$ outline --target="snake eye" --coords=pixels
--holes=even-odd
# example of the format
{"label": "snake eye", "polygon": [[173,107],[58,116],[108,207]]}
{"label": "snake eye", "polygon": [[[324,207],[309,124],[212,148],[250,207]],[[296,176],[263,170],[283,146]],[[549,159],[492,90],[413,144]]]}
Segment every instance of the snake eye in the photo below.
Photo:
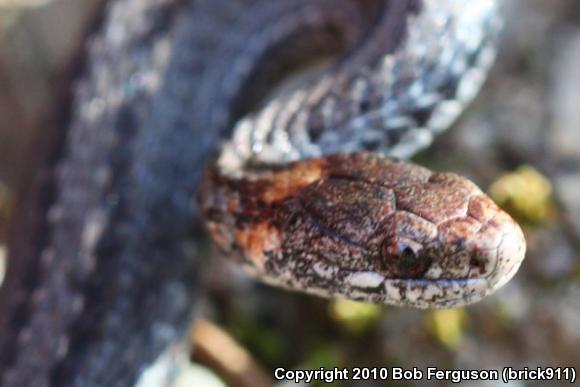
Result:
{"label": "snake eye", "polygon": [[417,264],[418,257],[411,247],[407,246],[403,248],[403,250],[400,255],[401,266],[411,268]]}
{"label": "snake eye", "polygon": [[419,243],[401,238],[391,238],[385,240],[381,247],[381,256],[385,269],[391,272],[396,276],[402,278],[418,278],[427,272],[431,264],[431,259],[421,255],[422,247]]}

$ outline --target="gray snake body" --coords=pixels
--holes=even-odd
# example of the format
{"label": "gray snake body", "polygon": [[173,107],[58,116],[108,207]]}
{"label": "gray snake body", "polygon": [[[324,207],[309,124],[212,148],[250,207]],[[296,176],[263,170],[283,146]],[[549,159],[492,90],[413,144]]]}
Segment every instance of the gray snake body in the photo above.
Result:
{"label": "gray snake body", "polygon": [[[29,199],[13,229],[7,276],[0,294],[0,385],[5,386],[127,386],[134,382],[140,370],[186,327],[201,261],[188,240],[193,226],[199,226],[199,211],[194,201],[207,158],[216,150],[219,138],[231,137],[216,166],[207,173],[200,205],[216,241],[262,278],[285,286],[327,295],[336,294],[365,300],[423,307],[456,305],[477,300],[511,278],[523,257],[524,244],[520,229],[476,188],[463,179],[356,152],[370,150],[404,158],[430,142],[432,135],[446,127],[477,89],[490,62],[495,28],[493,1],[442,2],[351,0],[237,0],[113,0],[100,31],[90,40],[87,66],[78,86],[65,145],[47,165],[48,182]],[[321,56],[338,57],[347,57],[303,86],[271,95],[269,103],[261,104],[278,77]],[[292,238],[303,234],[302,242]]]}

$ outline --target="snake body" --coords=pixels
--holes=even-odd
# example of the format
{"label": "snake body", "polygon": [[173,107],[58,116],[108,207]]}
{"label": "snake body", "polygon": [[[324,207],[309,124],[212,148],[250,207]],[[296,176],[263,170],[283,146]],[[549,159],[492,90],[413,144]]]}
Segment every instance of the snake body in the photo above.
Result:
{"label": "snake body", "polygon": [[[203,255],[192,251],[191,230],[200,225],[200,211],[218,244],[259,277],[294,289],[371,301],[423,307],[451,306],[474,301],[499,287],[513,275],[524,254],[524,242],[518,227],[473,185],[453,175],[435,174],[382,156],[408,157],[448,126],[478,89],[491,62],[497,26],[493,0],[387,0],[111,0],[101,27],[89,41],[86,66],[77,86],[67,131],[52,134],[65,144],[50,149],[50,160],[37,171],[47,181],[29,194],[12,228],[7,273],[0,294],[0,386],[125,386],[133,384],[141,370],[185,330],[195,299]],[[306,80],[272,91],[272,86],[305,64],[314,69],[321,56],[334,64],[306,73]],[[215,151],[220,138],[229,140],[201,186],[201,206],[194,205],[205,163]]]}
{"label": "snake body", "polygon": [[[238,123],[231,142],[225,145],[220,158],[206,175],[200,201],[212,236],[227,256],[235,257],[249,272],[271,284],[325,296],[339,296],[370,302],[425,308],[458,306],[477,301],[500,287],[513,276],[525,254],[525,241],[519,226],[468,180],[452,174],[432,173],[421,167],[376,155],[407,156],[428,143],[432,135],[450,123],[481,83],[483,71],[488,62],[493,4],[485,1],[461,2],[422,2],[393,1],[381,4],[374,10],[378,15],[367,37],[322,77],[276,96],[264,107]],[[417,40],[418,25],[434,35]],[[451,55],[442,43],[455,45]],[[477,21],[472,17],[475,9],[479,12]],[[333,153],[340,149],[348,153]]]}

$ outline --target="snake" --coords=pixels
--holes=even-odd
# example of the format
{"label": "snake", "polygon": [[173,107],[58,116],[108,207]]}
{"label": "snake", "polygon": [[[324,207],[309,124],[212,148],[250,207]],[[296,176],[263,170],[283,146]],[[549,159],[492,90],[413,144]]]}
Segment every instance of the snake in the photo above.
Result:
{"label": "snake", "polygon": [[[434,133],[446,127],[477,90],[489,60],[494,9],[492,1],[411,2],[395,1],[381,4],[372,10],[371,31],[322,76],[302,80],[289,90],[279,92],[256,111],[236,123],[232,138],[209,168],[201,188],[200,201],[211,236],[225,256],[234,258],[245,270],[268,284],[328,297],[343,297],[361,301],[422,308],[454,307],[476,302],[505,284],[517,270],[525,254],[525,240],[519,225],[470,181],[452,173],[434,173],[422,167],[399,160],[427,144]],[[298,14],[305,30],[315,19],[319,26],[355,16],[357,11],[346,9],[342,15],[326,11],[318,15],[309,2]],[[285,37],[283,31],[268,38]]]}
{"label": "snake", "polygon": [[404,161],[429,145],[435,136],[449,127],[481,87],[494,58],[500,22],[495,0],[111,0],[86,44],[86,53],[63,129],[45,134],[52,140],[38,145],[40,161],[10,227],[7,270],[0,292],[0,386],[132,386],[147,365],[186,330],[201,287],[200,275],[207,263],[199,235],[204,228],[224,255],[259,279],[284,288],[323,296],[422,308],[451,307],[476,302],[512,279],[525,256],[525,241],[520,227],[473,183],[452,173],[436,173]]}

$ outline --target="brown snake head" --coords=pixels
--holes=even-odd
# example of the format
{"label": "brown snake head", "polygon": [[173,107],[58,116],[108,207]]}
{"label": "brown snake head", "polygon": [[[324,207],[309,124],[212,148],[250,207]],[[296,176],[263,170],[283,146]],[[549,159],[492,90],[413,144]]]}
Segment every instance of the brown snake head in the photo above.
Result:
{"label": "brown snake head", "polygon": [[366,153],[340,154],[292,163],[284,167],[264,168],[245,171],[241,177],[233,178],[222,172],[220,167],[213,167],[207,175],[201,193],[201,203],[212,237],[226,253],[237,258],[246,268],[264,281],[292,289],[327,296],[339,296],[369,302],[418,307],[451,307],[472,303],[498,289],[514,275],[525,255],[525,241],[520,227],[471,182],[454,174],[433,172],[418,166]]}

